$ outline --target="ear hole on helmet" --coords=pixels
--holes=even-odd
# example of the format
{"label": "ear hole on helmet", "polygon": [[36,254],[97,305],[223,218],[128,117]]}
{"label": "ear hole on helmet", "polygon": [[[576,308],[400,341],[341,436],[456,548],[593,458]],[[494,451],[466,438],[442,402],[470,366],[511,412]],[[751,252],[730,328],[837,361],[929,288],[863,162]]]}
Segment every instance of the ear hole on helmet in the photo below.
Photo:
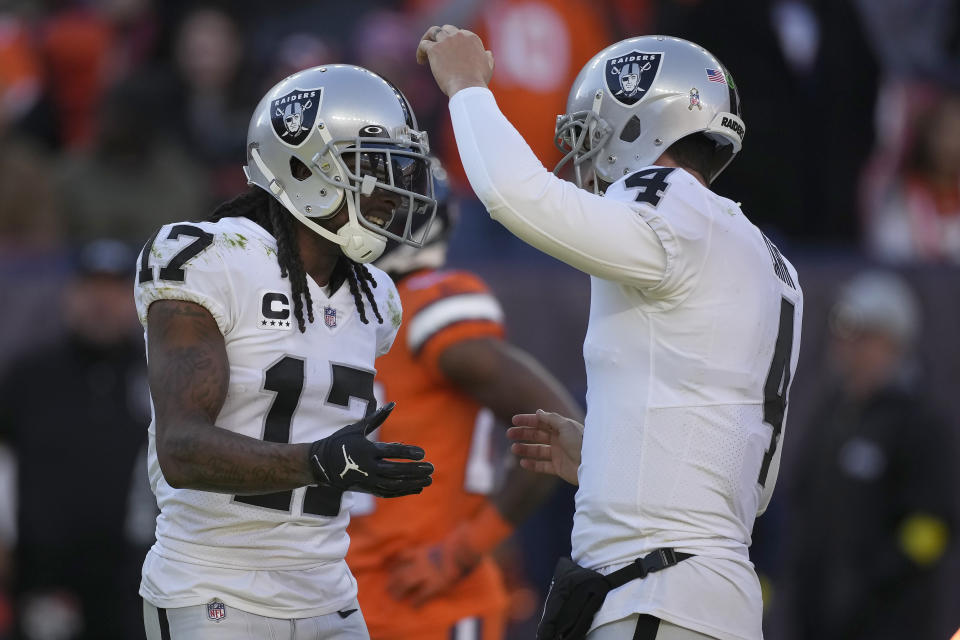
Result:
{"label": "ear hole on helmet", "polygon": [[290,160],[290,169],[291,173],[296,180],[301,181],[308,179],[311,175],[311,171],[308,166],[296,157],[291,155]]}
{"label": "ear hole on helmet", "polygon": [[620,140],[631,143],[639,137],[641,133],[641,123],[639,118],[634,114],[627,122],[619,136]]}

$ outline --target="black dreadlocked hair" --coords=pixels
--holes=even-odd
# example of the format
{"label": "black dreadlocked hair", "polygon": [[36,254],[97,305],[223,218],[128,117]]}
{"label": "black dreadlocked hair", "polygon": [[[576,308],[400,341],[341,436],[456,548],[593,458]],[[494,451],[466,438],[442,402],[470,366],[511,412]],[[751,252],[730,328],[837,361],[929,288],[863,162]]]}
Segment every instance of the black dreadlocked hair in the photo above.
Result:
{"label": "black dreadlocked hair", "polygon": [[[301,332],[305,332],[304,305],[307,310],[307,319],[312,323],[314,319],[312,298],[307,284],[306,275],[296,239],[296,232],[292,215],[285,211],[280,203],[259,187],[251,188],[217,207],[209,218],[212,223],[227,217],[246,217],[262,227],[274,237],[277,243],[277,257],[282,277],[289,277],[294,305],[294,314]],[[370,305],[378,322],[384,323],[371,288],[377,286],[375,279],[365,265],[353,261],[344,256],[340,256],[331,275],[329,286],[334,292],[346,281],[353,296],[361,320],[364,324],[368,323],[363,296]]]}

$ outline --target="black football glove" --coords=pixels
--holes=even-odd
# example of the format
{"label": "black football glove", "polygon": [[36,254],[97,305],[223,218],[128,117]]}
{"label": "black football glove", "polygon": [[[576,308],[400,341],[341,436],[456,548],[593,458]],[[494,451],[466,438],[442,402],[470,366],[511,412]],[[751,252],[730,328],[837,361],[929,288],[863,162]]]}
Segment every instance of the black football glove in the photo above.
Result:
{"label": "black football glove", "polygon": [[[395,407],[395,403],[391,402],[370,415],[353,424],[344,427],[328,437],[314,442],[310,449],[310,463],[314,476],[319,484],[332,486],[345,491],[355,491],[369,493],[381,497],[396,497],[419,493],[432,482],[431,475],[435,467],[429,462],[420,462],[425,454],[423,448],[399,443],[384,443],[368,440],[366,436],[380,426]],[[410,460],[415,462],[396,462],[387,458]]]}

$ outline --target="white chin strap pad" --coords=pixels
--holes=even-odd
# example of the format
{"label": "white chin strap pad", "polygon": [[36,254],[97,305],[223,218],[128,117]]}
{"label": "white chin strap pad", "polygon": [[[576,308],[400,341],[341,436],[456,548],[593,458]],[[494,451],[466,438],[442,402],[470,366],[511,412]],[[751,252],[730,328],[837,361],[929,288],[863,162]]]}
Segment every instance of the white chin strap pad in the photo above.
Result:
{"label": "white chin strap pad", "polygon": [[351,220],[345,224],[338,230],[337,235],[342,239],[341,250],[347,258],[359,263],[369,263],[380,257],[385,249],[386,245],[386,238],[370,231],[355,223]]}
{"label": "white chin strap pad", "polygon": [[[250,154],[258,169],[268,181],[270,191],[292,215],[312,231],[339,246],[346,257],[358,263],[367,263],[376,260],[386,248],[386,238],[363,227],[357,221],[357,215],[352,198],[345,193],[350,219],[335,233],[321,226],[300,212],[279,183],[263,162],[257,149],[253,147]],[[373,187],[369,184],[371,193]]]}
{"label": "white chin strap pad", "polygon": [[361,181],[360,189],[360,193],[364,196],[369,196],[372,194],[375,187],[377,183],[377,179],[373,176],[369,175],[364,175]]}

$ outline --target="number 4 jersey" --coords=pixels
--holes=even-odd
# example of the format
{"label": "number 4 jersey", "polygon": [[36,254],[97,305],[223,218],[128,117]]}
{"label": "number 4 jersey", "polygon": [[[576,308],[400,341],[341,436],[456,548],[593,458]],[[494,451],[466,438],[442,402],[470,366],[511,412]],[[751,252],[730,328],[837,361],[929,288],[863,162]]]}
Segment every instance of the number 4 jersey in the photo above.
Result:
{"label": "number 4 jersey", "polygon": [[[362,322],[346,282],[332,293],[307,277],[315,318],[301,334],[294,316],[289,279],[281,277],[275,238],[247,218],[226,218],[217,222],[167,224],[148,242],[139,259],[135,295],[138,313],[147,335],[149,304],[164,299],[189,301],[207,308],[223,333],[231,376],[225,403],[215,422],[218,427],[257,439],[285,443],[304,443],[323,438],[373,410],[374,360],[389,350],[400,325],[402,307],[394,284],[381,270],[369,268],[377,283],[373,291],[383,323],[379,323],[364,296],[368,325]],[[154,419],[149,428],[149,477],[161,511],[157,521],[156,542],[145,560],[140,595],[159,608],[171,608],[201,604],[217,598],[229,606],[269,617],[294,618],[324,615],[348,606],[356,596],[356,584],[345,563],[349,496],[314,486],[268,495],[241,496],[169,487],[156,458]],[[219,452],[209,451],[212,465]]]}
{"label": "number 4 jersey", "polygon": [[[660,166],[638,167],[607,187],[603,198],[549,173],[499,111],[489,89],[470,87],[450,98],[450,113],[463,165],[475,192],[493,217],[526,242],[592,276],[589,326],[583,347],[588,383],[587,410],[572,540],[573,560],[589,568],[610,572],[659,547],[671,547],[697,556],[611,591],[592,623],[595,627],[637,613],[646,613],[722,640],[762,638],[760,584],[747,555],[755,516],[765,508],[777,476],[789,385],[799,352],[802,297],[795,270],[732,201],[715,194],[684,169]],[[611,161],[600,153],[595,162]]]}
{"label": "number 4 jersey", "polygon": [[586,566],[613,570],[660,547],[672,547],[696,556],[611,592],[594,622],[595,626],[641,611],[722,640],[762,639],[760,585],[747,554],[755,518],[767,508],[777,478],[788,393],[799,350],[803,298],[795,270],[732,201],[711,192],[685,170],[649,166],[609,186],[603,199],[631,204],[635,215],[651,228],[667,256],[662,280],[652,286],[635,288],[592,277],[590,319],[583,349],[588,378],[587,413],[572,538],[573,558]]}

